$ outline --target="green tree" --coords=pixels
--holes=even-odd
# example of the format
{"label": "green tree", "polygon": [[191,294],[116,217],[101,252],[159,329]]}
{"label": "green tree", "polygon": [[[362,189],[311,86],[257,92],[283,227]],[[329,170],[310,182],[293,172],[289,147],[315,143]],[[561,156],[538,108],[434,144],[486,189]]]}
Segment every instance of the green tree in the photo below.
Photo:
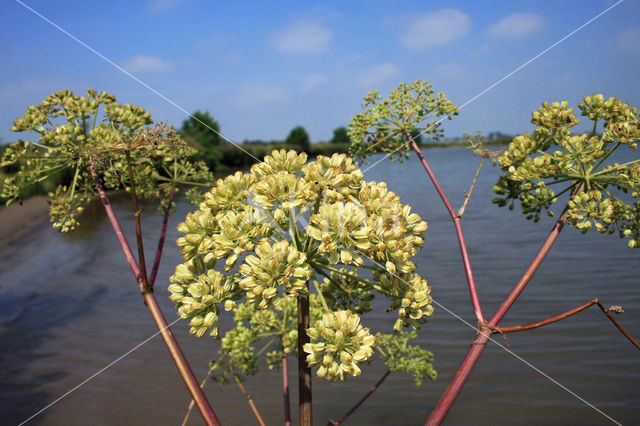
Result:
{"label": "green tree", "polygon": [[333,143],[350,143],[350,139],[348,135],[348,130],[345,126],[341,126],[333,130],[333,137],[330,142]]}
{"label": "green tree", "polygon": [[411,137],[415,140],[418,145],[422,145],[425,141],[423,140],[422,135],[423,134],[421,130],[417,128],[414,128],[410,133]]}
{"label": "green tree", "polygon": [[307,132],[303,126],[297,126],[291,130],[284,143],[295,149],[301,151],[309,151],[310,147],[310,138]]}
{"label": "green tree", "polygon": [[204,151],[207,151],[209,147],[219,145],[223,142],[220,134],[220,124],[212,117],[208,111],[202,112],[197,110],[187,119],[183,121],[181,131],[184,136],[189,137],[199,144]]}
{"label": "green tree", "polygon": [[208,111],[202,112],[197,110],[187,119],[183,121],[181,132],[186,139],[195,142],[201,155],[208,167],[212,170],[219,170],[221,166],[221,159],[223,148],[223,141],[220,135],[220,124],[212,117]]}

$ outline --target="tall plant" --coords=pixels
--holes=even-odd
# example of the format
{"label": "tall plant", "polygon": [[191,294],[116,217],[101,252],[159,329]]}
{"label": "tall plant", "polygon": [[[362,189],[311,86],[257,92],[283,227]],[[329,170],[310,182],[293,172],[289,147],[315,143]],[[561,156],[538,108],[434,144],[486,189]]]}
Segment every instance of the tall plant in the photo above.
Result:
{"label": "tall plant", "polygon": [[[359,317],[372,310],[371,300],[377,293],[388,298],[395,317],[392,328],[398,331],[406,327],[419,328],[433,312],[428,282],[416,273],[412,258],[422,245],[427,224],[381,182],[366,182],[361,172],[345,154],[337,154],[307,163],[307,154],[275,150],[248,173],[238,172],[216,182],[196,211],[189,214],[178,230],[186,235],[178,240],[185,262],[177,266],[169,290],[181,317],[190,319],[190,331],[197,336],[220,336],[219,317],[222,309],[235,312],[236,327],[225,334],[222,351],[228,357],[232,376],[254,374],[257,356],[252,347],[257,340],[272,338],[280,348],[268,353],[273,367],[289,353],[298,356],[300,424],[309,425],[312,420],[311,368],[315,368],[317,376],[332,381],[360,375],[363,365],[371,361],[377,343],[391,368],[416,374],[419,382],[423,376],[435,377],[428,351],[411,351],[406,345],[409,336],[405,335],[404,348],[390,336],[375,337]],[[416,361],[412,365],[399,359],[409,355]]]}
{"label": "tall plant", "polygon": [[[118,103],[114,95],[89,89],[86,96],[75,95],[70,90],[58,91],[46,97],[43,102],[29,107],[23,117],[15,120],[12,130],[16,132],[33,132],[36,141],[17,141],[6,148],[0,165],[18,168],[17,172],[3,181],[1,196],[8,202],[21,201],[23,189],[31,184],[42,181],[58,171],[65,169],[72,170],[72,180],[67,184],[57,186],[49,195],[50,214],[53,227],[61,232],[71,232],[79,226],[83,207],[94,197],[99,197],[137,282],[139,289],[176,365],[207,424],[219,424],[216,417],[170,329],[153,294],[154,285],[163,250],[168,217],[173,207],[174,194],[183,186],[197,186],[211,180],[211,175],[202,163],[191,161],[195,150],[183,142],[174,130],[163,124],[151,127],[151,115],[139,106]],[[139,198],[160,199],[164,217],[154,260],[150,274],[147,270],[142,236],[141,213]],[[131,248],[112,207],[107,192],[125,189],[132,197],[132,210],[136,225],[137,259]]]}
{"label": "tall plant", "polygon": [[[532,123],[537,126],[536,131],[515,138],[506,150],[495,160],[504,173],[494,188],[497,196],[493,203],[513,209],[518,202],[528,219],[539,220],[541,213],[556,215],[551,208],[565,193],[568,199],[553,228],[529,267],[490,320],[485,319],[480,302],[461,223],[464,211],[476,180],[472,184],[462,207],[455,211],[411,133],[413,128],[423,128],[425,133],[437,132],[442,120],[456,114],[458,110],[441,94],[436,95],[426,82],[417,81],[410,85],[401,84],[384,100],[374,91],[364,98],[363,111],[355,116],[350,124],[350,136],[353,142],[351,152],[361,158],[376,152],[387,152],[392,156],[408,156],[411,149],[415,152],[435,187],[452,219],[458,239],[473,309],[478,322],[478,333],[466,357],[430,417],[427,424],[439,424],[452,406],[492,334],[526,330],[549,324],[575,314],[596,304],[631,342],[640,349],[640,345],[617,322],[610,313],[621,311],[615,307],[607,309],[596,299],[568,312],[536,323],[512,327],[499,327],[499,323],[521,293],[550,250],[563,226],[567,224],[587,233],[592,227],[603,233],[616,233],[629,239],[628,247],[637,248],[640,235],[640,158],[620,164],[611,160],[611,154],[624,145],[636,152],[640,121],[637,109],[615,98],[606,99],[598,93],[587,97],[578,105],[582,114],[593,122],[591,133],[574,134],[570,129],[580,122],[567,101],[546,103],[532,115]],[[471,141],[475,152],[482,156],[476,179],[485,158],[497,156],[483,148],[478,138]],[[444,118],[429,121],[430,116]],[[600,123],[605,130],[598,134]]]}

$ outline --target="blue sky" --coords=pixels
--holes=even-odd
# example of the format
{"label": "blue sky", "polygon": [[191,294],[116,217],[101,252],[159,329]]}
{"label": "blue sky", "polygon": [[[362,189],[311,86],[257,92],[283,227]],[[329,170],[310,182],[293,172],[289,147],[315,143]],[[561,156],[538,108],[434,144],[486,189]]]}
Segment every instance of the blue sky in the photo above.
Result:
{"label": "blue sky", "polygon": [[[22,1],[188,111],[207,110],[220,122],[223,135],[237,142],[247,139],[283,139],[295,125],[304,125],[314,142],[331,138],[333,128],[346,124],[360,108],[361,97],[374,88],[386,93],[402,81],[426,79],[459,106],[612,5],[615,1],[406,1],[244,2],[183,0],[123,1],[102,2],[26,0]],[[513,134],[531,130],[530,115],[543,101],[569,99],[573,104],[595,91],[640,106],[640,2],[625,1],[479,98],[467,105],[453,121],[445,123],[445,136],[455,137],[467,132],[498,130]],[[13,120],[52,91],[68,88],[83,94],[89,87],[115,94],[120,102],[144,106],[157,122],[162,120],[179,127],[187,115],[136,82],[18,3],[8,0],[0,4],[0,29],[2,60],[0,71],[0,138],[7,143],[20,137],[8,130]]]}

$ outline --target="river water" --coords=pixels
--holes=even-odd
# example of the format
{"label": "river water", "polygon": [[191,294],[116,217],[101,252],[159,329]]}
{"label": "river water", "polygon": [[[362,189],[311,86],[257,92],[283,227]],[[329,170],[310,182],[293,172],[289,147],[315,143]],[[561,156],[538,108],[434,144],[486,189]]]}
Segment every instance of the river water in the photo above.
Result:
{"label": "river water", "polygon": [[[67,236],[56,233],[44,218],[0,245],[0,424],[12,425],[21,423],[157,332],[140,296],[127,264],[100,206],[94,204],[85,215],[81,230]],[[589,404],[622,424],[640,424],[640,354],[594,306],[581,313],[554,325],[508,336],[508,347],[512,354],[495,344],[489,344],[445,422],[454,425],[609,424],[613,423]],[[452,223],[420,164],[413,158],[401,165],[385,160],[365,173],[367,180],[382,180],[429,223],[424,248],[417,254],[418,271],[430,281],[433,298],[441,305],[421,331],[420,343],[434,353],[438,379],[415,388],[410,377],[394,372],[373,396],[344,424],[422,425],[474,339],[475,330],[444,309],[448,309],[472,325],[474,320]],[[631,250],[616,236],[586,235],[566,226],[549,256],[501,325],[530,323],[566,311],[597,297],[606,305],[622,305],[626,312],[617,319],[637,338],[640,334],[640,250]],[[57,425],[94,424],[180,425],[190,399],[159,337],[155,337],[32,419],[28,424]],[[497,208],[490,201],[499,170],[485,165],[462,222],[485,316],[490,317],[529,263],[554,223],[549,217],[534,225],[520,213]],[[314,379],[314,418],[317,425],[340,417],[386,370],[380,360],[363,368],[363,376],[338,385]],[[454,206],[460,206],[479,161],[465,148],[424,151]],[[265,370],[245,383],[267,424],[283,423],[280,374]],[[205,389],[221,422],[229,426],[257,423],[236,386],[223,389],[211,382]],[[182,257],[172,243],[178,236],[176,226],[193,207],[182,201],[170,221],[167,244],[157,283],[156,295],[170,323],[177,317],[167,294],[168,277]],[[178,321],[172,328],[199,378],[206,373],[208,360],[216,356],[218,343],[208,338],[196,339],[188,334],[185,321]],[[161,217],[151,205],[144,213],[145,244],[151,261]],[[113,201],[126,231],[133,235],[134,228],[126,198]],[[393,322],[383,310],[362,319],[373,328],[390,327]],[[291,370],[292,400],[295,418],[296,378]],[[194,411],[189,424],[203,424]]]}

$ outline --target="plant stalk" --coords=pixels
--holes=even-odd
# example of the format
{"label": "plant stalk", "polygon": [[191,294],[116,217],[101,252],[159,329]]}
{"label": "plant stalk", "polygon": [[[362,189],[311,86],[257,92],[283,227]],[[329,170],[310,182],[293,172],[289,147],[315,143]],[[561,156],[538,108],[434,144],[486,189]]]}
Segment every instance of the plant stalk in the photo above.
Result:
{"label": "plant stalk", "polygon": [[501,327],[497,328],[498,332],[503,333],[516,332],[528,330],[548,325],[569,317],[582,311],[593,305],[597,305],[600,309],[607,317],[618,329],[636,348],[640,349],[640,345],[615,319],[610,313],[611,309],[605,308],[600,301],[596,298],[578,307],[559,315],[537,322],[523,325],[510,327]]}
{"label": "plant stalk", "polygon": [[[306,332],[309,327],[310,322],[308,290],[306,295],[298,295],[298,368],[299,390],[299,412],[300,426],[312,426],[312,393],[311,370],[306,361],[306,357],[303,348],[304,344],[309,343],[310,339]],[[309,283],[307,282],[307,291],[309,288]]]}
{"label": "plant stalk", "polygon": [[127,260],[138,283],[139,289],[152,316],[175,363],[178,370],[207,425],[216,425],[220,424],[212,408],[197,381],[180,347],[168,325],[153,294],[145,290],[144,281],[140,270],[130,247],[101,182],[93,167],[90,168],[92,179],[109,220]]}
{"label": "plant stalk", "polygon": [[478,322],[483,324],[485,321],[483,315],[471,266],[465,239],[461,224],[461,217],[453,208],[447,197],[421,151],[418,145],[410,134],[405,134],[409,140],[413,149],[416,153],[435,187],[452,219],[455,227],[468,284],[469,291],[475,315]]}
{"label": "plant stalk", "polygon": [[136,236],[138,252],[140,276],[142,280],[143,293],[152,291],[152,288],[149,284],[146,266],[143,243],[141,225],[141,219],[140,217],[142,212],[139,207],[139,201],[136,194],[136,190],[133,171],[133,167],[131,163],[130,153],[127,150],[126,155],[129,177],[130,189],[134,211],[136,230]]}
{"label": "plant stalk", "polygon": [[384,381],[388,377],[392,370],[388,369],[383,375],[372,387],[363,397],[336,422],[330,421],[329,425],[333,426],[337,426],[343,422],[356,410],[371,396]]}
{"label": "plant stalk", "polygon": [[171,209],[171,205],[175,192],[175,183],[171,189],[169,197],[167,201],[168,203],[165,209],[163,217],[163,221],[161,227],[160,237],[159,238],[154,261],[149,279],[149,286],[153,288],[158,271],[160,263],[162,256],[168,222],[169,217]]}
{"label": "plant stalk", "polygon": [[288,367],[288,362],[287,355],[284,351],[284,338],[283,336],[281,345],[282,351],[282,370],[283,390],[284,408],[285,426],[291,426],[291,416],[290,403],[289,390]]}
{"label": "plant stalk", "polygon": [[258,410],[253,401],[253,397],[248,393],[242,383],[234,373],[234,379],[243,394],[247,400],[258,422],[262,426],[266,426]]}
{"label": "plant stalk", "polygon": [[494,329],[516,300],[539,267],[553,245],[566,221],[566,206],[564,211],[553,227],[547,238],[531,263],[519,281],[494,315],[488,324],[480,322],[480,328],[477,337],[450,383],[427,421],[425,425],[439,425],[444,419],[464,385],[485,347],[492,333],[491,329]]}

